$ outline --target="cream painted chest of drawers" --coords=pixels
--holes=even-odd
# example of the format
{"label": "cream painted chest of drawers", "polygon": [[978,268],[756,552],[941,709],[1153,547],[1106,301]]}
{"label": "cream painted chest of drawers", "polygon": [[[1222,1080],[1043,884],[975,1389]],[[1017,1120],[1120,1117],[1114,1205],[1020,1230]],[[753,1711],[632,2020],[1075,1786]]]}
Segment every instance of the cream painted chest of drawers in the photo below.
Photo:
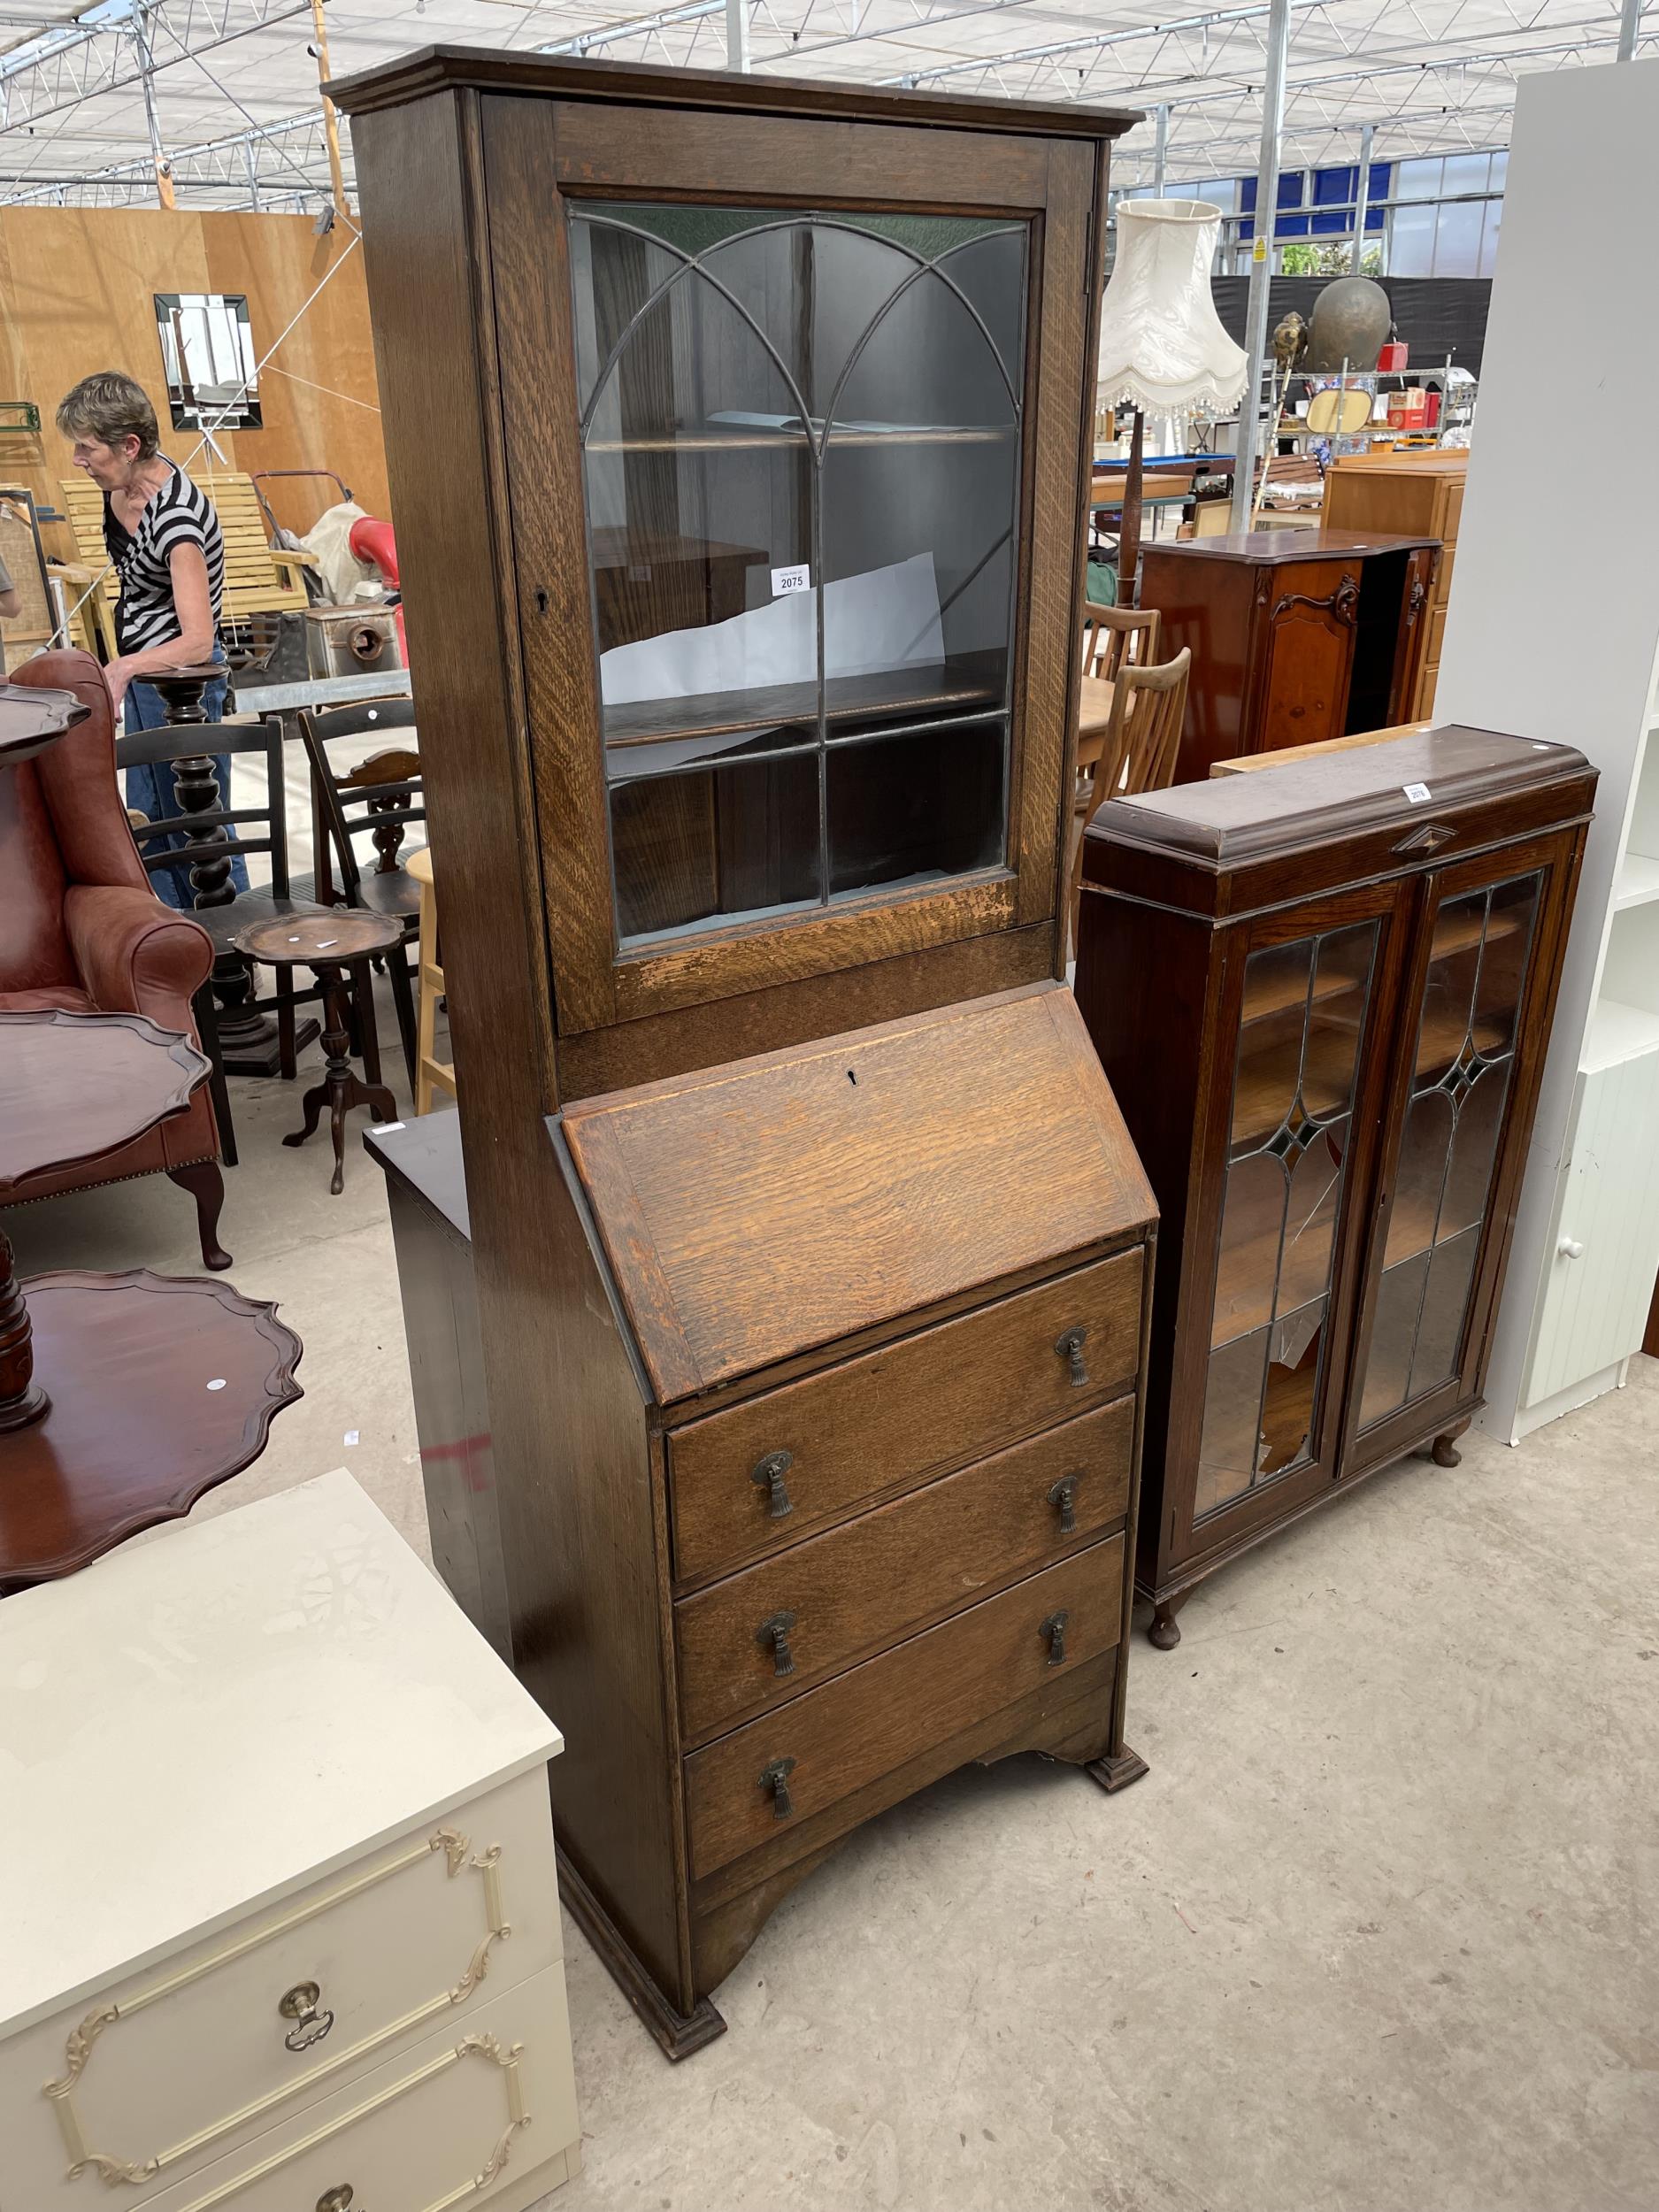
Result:
{"label": "cream painted chest of drawers", "polygon": [[0,1842],[9,1873],[0,1915],[0,2212],[448,2212],[460,2207],[519,2212],[576,2171],[580,2160],[546,1762],[563,1747],[554,1727],[349,1475],[337,1471],[277,1497],[179,1530],[0,1604]]}

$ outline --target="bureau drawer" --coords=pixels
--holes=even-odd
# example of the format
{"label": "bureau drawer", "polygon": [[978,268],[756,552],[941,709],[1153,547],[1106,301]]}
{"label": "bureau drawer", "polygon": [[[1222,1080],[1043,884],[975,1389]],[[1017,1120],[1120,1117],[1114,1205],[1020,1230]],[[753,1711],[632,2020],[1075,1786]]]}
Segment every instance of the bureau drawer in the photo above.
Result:
{"label": "bureau drawer", "polygon": [[687,1740],[696,1742],[796,1695],[897,1638],[1066,1551],[1077,1550],[1125,1517],[1130,1488],[1135,1401],[1124,1398],[924,1486],[679,1601],[674,1609],[683,1721]]}
{"label": "bureau drawer", "polygon": [[144,2203],[142,2212],[311,2212],[314,2207],[336,2205],[349,2212],[442,2212],[490,2201],[487,2190],[522,2203],[526,2182],[538,2178],[537,2197],[580,2168],[580,2143],[563,1966],[555,1964],[498,1999],[258,2137],[244,2149]]}
{"label": "bureau drawer", "polygon": [[[1025,1579],[692,1754],[685,1762],[691,1872],[696,1880],[833,1808],[917,1755],[1118,1645],[1122,1628],[1125,1540],[1118,1534]],[[847,1825],[863,1816],[850,1807]]]}
{"label": "bureau drawer", "polygon": [[[867,1499],[954,1467],[1120,1394],[1137,1372],[1143,1251],[1136,1248],[679,1429],[668,1440],[675,1570],[681,1581],[701,1580],[780,1548]],[[1085,1331],[1078,1365],[1058,1347],[1063,1336]],[[769,1463],[781,1469],[775,1484],[765,1479]]]}
{"label": "bureau drawer", "polygon": [[[183,1953],[42,2024],[6,2047],[0,2129],[44,2203],[73,2164],[125,2185],[161,2186],[249,2139],[334,2082],[357,2078],[380,2061],[476,2007],[487,1976],[494,1992],[559,1960],[562,1948],[546,1770],[539,1767]],[[27,2093],[27,2113],[15,2111],[19,2080]]]}

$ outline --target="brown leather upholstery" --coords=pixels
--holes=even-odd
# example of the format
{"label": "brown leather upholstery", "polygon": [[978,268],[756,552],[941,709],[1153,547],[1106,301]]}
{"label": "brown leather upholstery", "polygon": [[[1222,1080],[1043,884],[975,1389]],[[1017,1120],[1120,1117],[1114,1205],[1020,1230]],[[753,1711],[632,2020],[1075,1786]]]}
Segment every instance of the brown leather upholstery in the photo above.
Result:
{"label": "brown leather upholstery", "polygon": [[[190,1001],[213,964],[211,941],[200,925],[167,907],[152,893],[116,784],[112,704],[98,664],[85,652],[64,649],[37,656],[12,672],[10,680],[73,691],[93,709],[88,718],[35,760],[0,772],[0,1009],[134,1011],[197,1041]],[[188,1110],[88,1169],[48,1171],[19,1186],[20,1201],[217,1158],[219,1147],[206,1087],[196,1092]]]}

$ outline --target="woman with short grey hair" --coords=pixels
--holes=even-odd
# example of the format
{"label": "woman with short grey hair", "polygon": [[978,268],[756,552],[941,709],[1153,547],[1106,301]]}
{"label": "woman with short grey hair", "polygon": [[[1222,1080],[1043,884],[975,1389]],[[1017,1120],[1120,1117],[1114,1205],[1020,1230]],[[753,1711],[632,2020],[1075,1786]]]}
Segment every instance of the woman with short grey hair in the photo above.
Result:
{"label": "woman with short grey hair", "polygon": [[[73,459],[103,492],[104,545],[120,581],[116,622],[119,656],[104,672],[127,731],[161,726],[167,719],[163,700],[146,677],[171,667],[222,658],[216,636],[224,583],[224,546],[213,505],[183,470],[159,451],[157,420],[149,396],[134,378],[109,370],[82,379],[62,400],[55,416],[59,431],[73,442]],[[127,771],[127,803],[155,821],[180,815],[169,764]],[[152,872],[152,885],[166,903],[188,910],[195,902],[188,870],[178,865]],[[222,717],[226,693],[222,679],[207,687],[202,701],[211,721]],[[220,755],[216,761],[222,800],[229,800],[229,757]],[[232,862],[231,886],[240,891],[248,888],[245,861]]]}

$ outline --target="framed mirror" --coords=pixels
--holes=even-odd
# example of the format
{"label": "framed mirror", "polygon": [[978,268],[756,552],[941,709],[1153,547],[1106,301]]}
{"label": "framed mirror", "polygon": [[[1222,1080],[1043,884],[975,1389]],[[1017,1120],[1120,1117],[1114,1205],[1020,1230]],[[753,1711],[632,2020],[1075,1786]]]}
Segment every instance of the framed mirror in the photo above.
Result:
{"label": "framed mirror", "polygon": [[244,429],[263,427],[257,379],[257,364],[246,296],[167,293],[153,296],[173,428]]}

